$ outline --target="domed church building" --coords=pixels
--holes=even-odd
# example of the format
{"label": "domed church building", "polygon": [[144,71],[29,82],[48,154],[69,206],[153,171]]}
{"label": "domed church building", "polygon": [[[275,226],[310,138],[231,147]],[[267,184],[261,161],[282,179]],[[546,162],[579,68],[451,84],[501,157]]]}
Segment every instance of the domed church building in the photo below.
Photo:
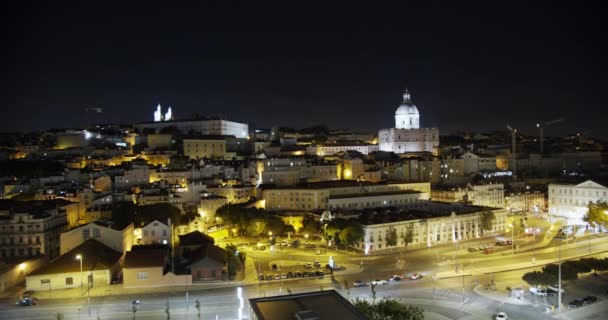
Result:
{"label": "domed church building", "polygon": [[420,116],[419,111],[412,101],[410,93],[406,90],[403,96],[403,102],[397,109],[395,113],[395,128],[381,129],[379,132],[379,150],[398,153],[419,152],[430,152],[437,155],[439,144],[439,128],[420,128]]}

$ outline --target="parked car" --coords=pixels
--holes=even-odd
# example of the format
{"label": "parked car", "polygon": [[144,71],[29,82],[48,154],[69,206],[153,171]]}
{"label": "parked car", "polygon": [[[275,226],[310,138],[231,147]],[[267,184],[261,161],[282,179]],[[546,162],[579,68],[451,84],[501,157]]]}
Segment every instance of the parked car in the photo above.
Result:
{"label": "parked car", "polygon": [[354,282],[353,285],[355,287],[365,287],[366,285],[367,284],[361,281],[362,280],[358,280]]}
{"label": "parked car", "polygon": [[281,277],[281,279],[287,279],[288,278],[286,274],[282,274]]}
{"label": "parked car", "polygon": [[580,307],[584,305],[584,302],[581,300],[577,300],[579,299],[575,300],[574,300],[569,303],[569,307],[572,308],[576,308]]}
{"label": "parked car", "polygon": [[320,267],[321,265],[319,261],[315,260],[314,261],[313,263],[315,267]]}
{"label": "parked car", "polygon": [[287,272],[287,278],[293,278],[294,277],[294,273],[290,271],[291,272]]}
{"label": "parked car", "polygon": [[473,252],[478,251],[473,247],[469,247],[468,250],[469,252]]}
{"label": "parked car", "polygon": [[506,320],[508,317],[506,313],[504,312],[499,312],[496,317],[496,320]]}
{"label": "parked car", "polygon": [[295,277],[299,277],[297,278],[302,277],[302,273],[300,272],[296,272],[295,275]]}
{"label": "parked car", "polygon": [[558,291],[557,290],[553,290],[549,288],[547,288],[546,291],[547,296],[554,296],[558,294]]}
{"label": "parked car", "polygon": [[272,264],[271,267],[273,271],[278,269],[278,266],[276,264]]}
{"label": "parked car", "polygon": [[266,278],[264,279],[268,280],[272,280],[275,278],[271,275],[266,275]]}
{"label": "parked car", "polygon": [[534,287],[530,287],[529,290],[532,294],[539,296],[547,296],[547,290],[545,289]]}
{"label": "parked car", "polygon": [[[560,291],[559,289],[559,285],[555,285],[551,286],[551,285],[546,288],[549,290],[551,290],[556,292],[556,293]],[[563,286],[561,290],[562,294],[565,293],[565,288],[564,290]]]}
{"label": "parked car", "polygon": [[393,282],[396,281],[400,281],[404,278],[403,277],[398,275],[394,275],[390,277],[389,280],[389,281]]}
{"label": "parked car", "polygon": [[281,278],[281,276],[277,274],[277,275],[274,276],[274,280],[280,280]]}
{"label": "parked car", "polygon": [[16,302],[16,305],[23,306],[32,306],[36,305],[36,303],[34,299],[30,298],[24,298]]}
{"label": "parked car", "polygon": [[308,277],[309,276],[309,272],[308,271],[304,271],[302,274],[303,277]]}
{"label": "parked car", "polygon": [[138,305],[142,302],[139,300],[133,300],[132,303],[133,306]]}
{"label": "parked car", "polygon": [[307,263],[303,266],[306,268],[311,269],[313,267],[311,263]]}
{"label": "parked car", "polygon": [[263,281],[261,280],[265,280],[265,279],[264,275],[259,275],[258,278],[258,280]]}
{"label": "parked car", "polygon": [[418,273],[413,273],[411,276],[411,280],[416,280],[421,278],[422,276],[422,274]]}
{"label": "parked car", "polygon": [[595,296],[588,296],[582,299],[582,300],[584,304],[590,304],[596,302],[598,298]]}

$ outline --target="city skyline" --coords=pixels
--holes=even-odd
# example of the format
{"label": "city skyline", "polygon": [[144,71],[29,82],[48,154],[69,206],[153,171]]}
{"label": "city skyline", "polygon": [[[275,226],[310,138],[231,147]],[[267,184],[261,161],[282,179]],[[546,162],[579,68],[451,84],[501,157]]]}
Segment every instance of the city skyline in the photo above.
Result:
{"label": "city skyline", "polygon": [[555,5],[550,7],[512,6],[403,7],[365,12],[359,8],[328,8],[323,14],[300,11],[282,12],[281,8],[214,7],[202,5],[196,8],[166,8],[128,4],[117,11],[112,6],[60,7],[49,3],[31,9],[22,4],[14,4],[5,14],[3,34],[15,50],[2,53],[7,71],[2,78],[4,107],[1,112],[3,131],[85,126],[85,108],[102,108],[104,122],[131,123],[150,121],[152,109],[158,104],[173,106],[175,118],[185,118],[194,113],[214,115],[254,124],[258,127],[287,126],[299,128],[323,123],[333,128],[351,128],[358,131],[373,131],[391,126],[391,118],[406,87],[412,92],[413,99],[423,115],[422,126],[441,128],[441,134],[462,130],[503,130],[508,123],[523,133],[535,134],[535,123],[560,118],[567,120],[547,130],[546,136],[579,132],[595,136],[606,136],[607,131],[601,124],[605,63],[601,57],[607,48],[601,42],[600,10],[591,6],[570,7]]}

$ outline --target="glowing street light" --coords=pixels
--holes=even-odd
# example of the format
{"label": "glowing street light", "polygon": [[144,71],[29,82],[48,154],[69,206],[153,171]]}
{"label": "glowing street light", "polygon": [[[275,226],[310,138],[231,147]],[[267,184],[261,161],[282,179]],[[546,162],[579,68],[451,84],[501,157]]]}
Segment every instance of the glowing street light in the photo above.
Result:
{"label": "glowing street light", "polygon": [[82,296],[83,284],[83,257],[81,254],[77,254],[79,255],[76,255],[76,259],[80,261],[80,280],[81,294]]}
{"label": "glowing street light", "polygon": [[308,240],[309,236],[308,234],[305,234],[305,239]]}

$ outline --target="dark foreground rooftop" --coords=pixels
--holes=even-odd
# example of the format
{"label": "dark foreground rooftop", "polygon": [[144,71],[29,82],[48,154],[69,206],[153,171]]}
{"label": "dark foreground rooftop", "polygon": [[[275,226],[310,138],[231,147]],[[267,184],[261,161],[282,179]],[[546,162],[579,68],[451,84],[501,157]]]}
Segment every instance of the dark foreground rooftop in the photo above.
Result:
{"label": "dark foreground rooftop", "polygon": [[327,319],[334,320],[343,319],[364,320],[369,319],[361,313],[347,300],[334,290],[314,292],[279,296],[249,299],[252,311],[252,319],[256,320],[275,320],[298,319]]}

